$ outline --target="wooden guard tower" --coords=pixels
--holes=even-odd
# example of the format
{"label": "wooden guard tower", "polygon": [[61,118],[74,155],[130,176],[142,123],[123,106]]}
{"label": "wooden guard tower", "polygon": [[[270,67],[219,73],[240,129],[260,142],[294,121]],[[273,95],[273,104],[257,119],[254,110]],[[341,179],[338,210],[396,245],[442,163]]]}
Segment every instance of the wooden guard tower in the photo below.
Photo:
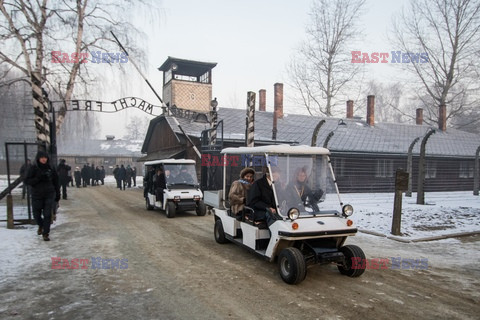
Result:
{"label": "wooden guard tower", "polygon": [[205,113],[210,111],[210,103],[212,99],[212,70],[216,65],[216,63],[212,63],[188,60],[180,59],[168,56],[167,60],[157,69],[163,72],[163,99],[165,104],[170,107],[175,106],[179,108]]}

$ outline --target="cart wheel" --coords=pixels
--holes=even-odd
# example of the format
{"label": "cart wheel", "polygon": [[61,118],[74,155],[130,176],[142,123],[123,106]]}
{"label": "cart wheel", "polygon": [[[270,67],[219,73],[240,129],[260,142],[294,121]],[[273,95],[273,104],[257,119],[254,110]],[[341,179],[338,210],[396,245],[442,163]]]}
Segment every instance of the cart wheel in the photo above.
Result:
{"label": "cart wheel", "polygon": [[217,219],[215,222],[214,229],[214,235],[216,242],[220,244],[224,244],[228,242],[228,240],[226,239],[224,231],[223,226],[221,219]]}
{"label": "cart wheel", "polygon": [[206,206],[204,202],[200,200],[196,209],[196,212],[198,216],[205,216],[206,214]]}
{"label": "cart wheel", "polygon": [[[365,272],[365,265],[361,262],[365,261],[365,255],[362,249],[355,245],[347,245],[340,248],[339,251],[343,253],[345,257],[345,263],[342,265],[338,265],[338,269],[342,275],[346,275],[350,277],[358,277]],[[352,269],[353,259],[357,259],[360,263],[353,268]]]}
{"label": "cart wheel", "polygon": [[165,213],[166,213],[167,218],[174,218],[176,214],[176,208],[174,203],[172,202],[167,202],[166,207]]}
{"label": "cart wheel", "polygon": [[303,255],[299,249],[292,247],[281,250],[278,260],[279,273],[284,281],[289,284],[297,284],[301,282],[305,279],[306,275],[306,263]]}

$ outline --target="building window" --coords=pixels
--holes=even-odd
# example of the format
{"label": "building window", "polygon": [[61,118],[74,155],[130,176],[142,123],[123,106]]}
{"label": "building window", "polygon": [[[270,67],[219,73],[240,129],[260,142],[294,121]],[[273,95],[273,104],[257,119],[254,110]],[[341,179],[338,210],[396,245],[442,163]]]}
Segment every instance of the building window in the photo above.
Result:
{"label": "building window", "polygon": [[425,179],[433,179],[437,177],[437,163],[434,161],[427,161],[425,167]]}
{"label": "building window", "polygon": [[333,169],[336,177],[341,177],[345,176],[345,172],[344,174],[345,168],[345,159],[343,158],[335,158],[333,162]]}
{"label": "building window", "polygon": [[75,159],[75,163],[78,164],[87,164],[88,162],[88,158],[86,157],[76,157]]}
{"label": "building window", "polygon": [[376,166],[375,177],[382,178],[386,178],[393,177],[394,175],[393,164],[393,160],[381,159],[377,160],[376,161]]}
{"label": "building window", "polygon": [[459,178],[473,178],[474,176],[474,167],[473,163],[465,161],[461,161],[460,163],[459,172]]}
{"label": "building window", "polygon": [[208,84],[210,83],[210,79],[209,74],[210,76],[210,71],[207,71],[207,72],[200,76],[200,78],[199,82]]}
{"label": "building window", "polygon": [[112,157],[107,157],[105,158],[104,159],[103,164],[106,166],[114,166],[116,164],[117,160],[116,158]]}

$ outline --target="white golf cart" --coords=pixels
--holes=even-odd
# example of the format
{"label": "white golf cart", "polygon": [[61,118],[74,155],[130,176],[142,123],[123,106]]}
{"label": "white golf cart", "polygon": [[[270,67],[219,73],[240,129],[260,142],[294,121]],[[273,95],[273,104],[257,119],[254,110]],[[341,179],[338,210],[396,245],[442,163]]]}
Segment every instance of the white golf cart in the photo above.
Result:
{"label": "white golf cart", "polygon": [[[229,148],[221,150],[226,158],[240,160],[240,167],[224,167],[224,188],[218,196],[218,204],[213,209],[215,222],[214,229],[215,240],[219,243],[233,242],[247,248],[272,262],[277,260],[281,277],[287,284],[297,284],[305,279],[308,265],[334,263],[342,274],[356,278],[365,272],[361,262],[365,257],[364,252],[356,245],[344,245],[347,237],[355,235],[358,231],[350,217],[354,211],[351,205],[342,205],[329,157],[329,150],[318,147],[278,145],[269,146]],[[256,221],[248,221],[243,217],[233,216],[226,198],[231,183],[238,178],[238,173],[245,166],[250,166],[256,171],[256,180],[262,177],[266,170],[273,178],[272,186],[278,215],[270,226]],[[290,188],[294,187],[298,170],[303,170],[307,177],[305,188],[310,194],[301,195],[298,190],[291,192]],[[243,215],[251,215],[252,209],[247,207]]]}
{"label": "white golf cart", "polygon": [[[145,162],[144,193],[145,200],[147,210],[151,210],[158,208],[165,211],[167,218],[174,218],[177,211],[186,211],[195,210],[198,216],[204,216],[206,213],[206,207],[203,201],[203,194],[198,184],[194,160],[186,159],[165,159]],[[164,181],[164,185],[159,190],[155,188],[156,171],[161,168]]]}

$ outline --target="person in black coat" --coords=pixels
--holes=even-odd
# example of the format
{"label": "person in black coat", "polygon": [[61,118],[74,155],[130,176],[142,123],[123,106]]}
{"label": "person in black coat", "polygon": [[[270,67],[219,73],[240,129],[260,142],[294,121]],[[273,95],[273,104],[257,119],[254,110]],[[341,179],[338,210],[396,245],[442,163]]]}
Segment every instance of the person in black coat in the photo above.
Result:
{"label": "person in black coat", "polygon": [[272,180],[268,172],[267,172],[263,177],[255,181],[252,186],[248,192],[246,205],[254,210],[254,220],[257,221],[265,220],[269,226],[274,220],[273,216],[277,213],[274,195],[272,185]]}
{"label": "person in black coat", "polygon": [[120,186],[121,191],[123,187],[123,190],[125,190],[126,184],[126,170],[123,164],[122,164],[118,172],[118,177],[120,181],[121,185]]}
{"label": "person in black coat", "polygon": [[76,167],[74,172],[74,176],[75,182],[77,188],[80,188],[81,184],[81,172],[79,167]]}
{"label": "person in black coat", "polygon": [[52,213],[60,198],[60,191],[58,174],[51,166],[49,162],[49,157],[47,153],[42,151],[39,151],[36,156],[35,161],[28,171],[25,181],[27,184],[31,186],[32,194],[32,209],[36,222],[39,227],[37,233],[42,235],[45,241],[49,241],[50,226],[52,217]]}
{"label": "person in black coat", "polygon": [[69,182],[70,177],[69,172],[72,168],[70,166],[66,164],[66,160],[65,159],[61,159],[59,164],[57,167],[57,171],[62,192],[62,199],[66,200],[67,198],[67,186]]}
{"label": "person in black coat", "polygon": [[87,163],[86,165],[84,165],[81,171],[81,175],[83,183],[83,187],[87,187],[88,184],[89,186],[89,167]]}
{"label": "person in black coat", "polygon": [[[23,179],[23,181],[25,180],[27,174],[29,169],[31,166],[31,161],[32,160],[28,159],[26,161],[21,167],[20,171],[20,175]],[[25,199],[25,195],[28,193],[29,194],[31,193],[29,188],[30,188],[25,182],[23,182],[22,189],[22,199]],[[27,193],[27,189],[28,187],[28,191]]]}
{"label": "person in black coat", "polygon": [[164,200],[163,197],[163,193],[166,186],[165,176],[162,169],[158,168],[156,174],[154,178],[154,186],[156,198],[156,200],[162,202],[162,205]]}

